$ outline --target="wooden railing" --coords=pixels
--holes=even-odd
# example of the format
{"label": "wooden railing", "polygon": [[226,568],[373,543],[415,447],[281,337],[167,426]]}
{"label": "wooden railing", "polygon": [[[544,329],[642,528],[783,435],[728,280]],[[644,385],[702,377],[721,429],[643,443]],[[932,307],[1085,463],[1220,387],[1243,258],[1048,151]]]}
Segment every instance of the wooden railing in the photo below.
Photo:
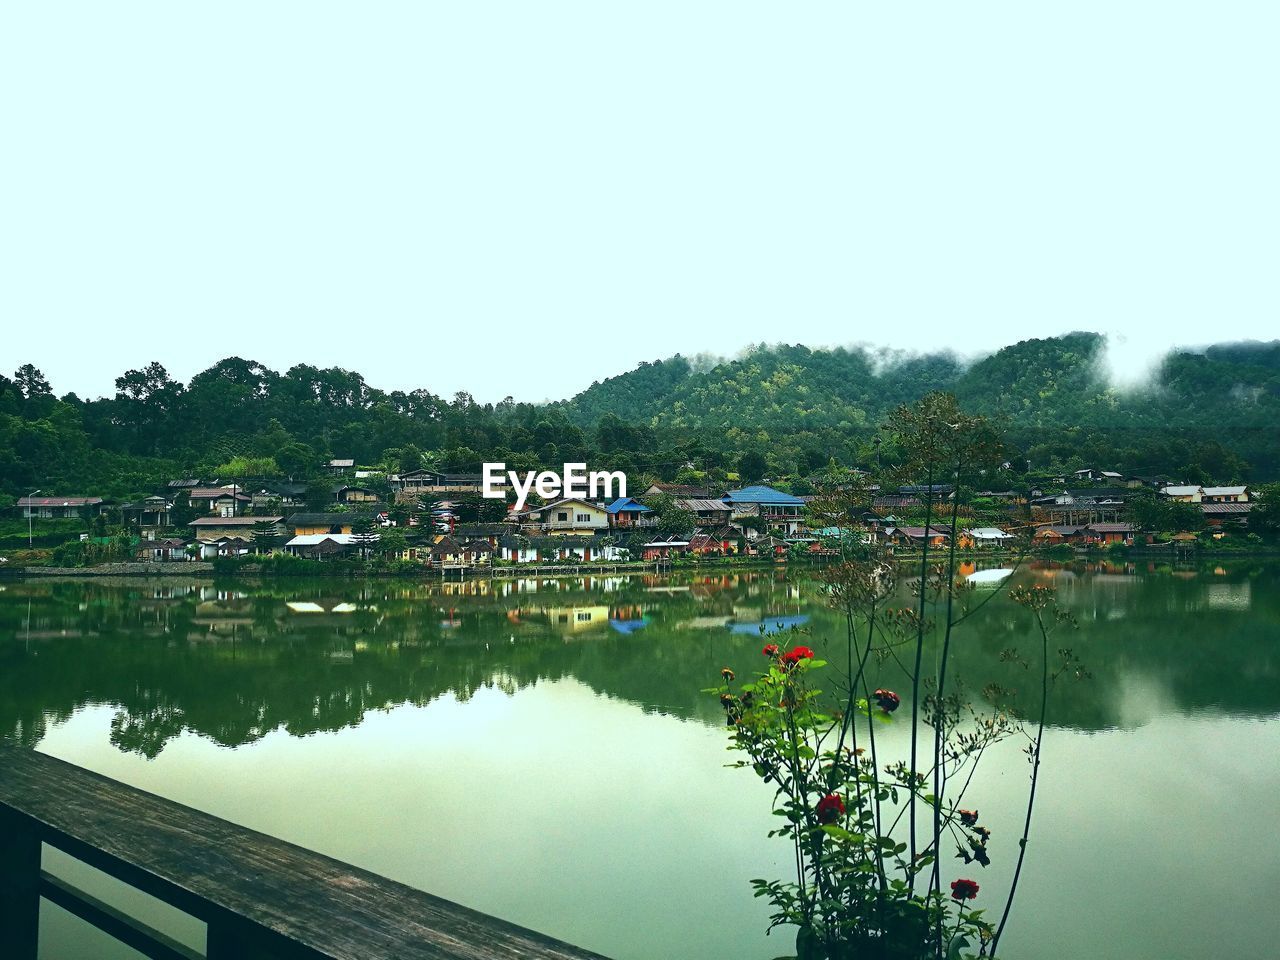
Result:
{"label": "wooden railing", "polygon": [[595,954],[417,890],[350,865],[136,789],[34,751],[0,745],[0,954],[8,960],[36,960],[40,898],[53,902],[147,956],[159,960],[199,960],[199,953],[41,869],[41,844],[53,847],[207,923],[207,960],[271,960],[289,958],[468,960],[604,960]]}

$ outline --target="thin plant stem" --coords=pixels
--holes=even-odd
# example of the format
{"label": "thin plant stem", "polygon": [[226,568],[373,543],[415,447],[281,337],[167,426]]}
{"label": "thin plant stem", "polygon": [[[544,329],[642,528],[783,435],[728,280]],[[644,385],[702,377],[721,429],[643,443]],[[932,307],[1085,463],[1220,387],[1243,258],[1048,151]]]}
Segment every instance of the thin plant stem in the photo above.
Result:
{"label": "thin plant stem", "polygon": [[1042,744],[1046,717],[1049,686],[1048,647],[1048,631],[1044,623],[1041,610],[1035,609],[1035,616],[1042,640],[1042,658],[1041,701],[1036,734],[1033,747],[1032,762],[1033,768],[1022,836],[1019,840],[1019,853],[1013,877],[1000,921],[991,942],[991,954],[995,956],[1000,938],[1005,928],[1016,893],[1025,857],[1031,826],[1038,780]]}
{"label": "thin plant stem", "polygon": [[[911,863],[914,867],[918,853],[916,818],[916,792],[915,781],[918,762],[918,738],[920,687],[925,628],[925,618],[927,563],[933,500],[933,471],[931,462],[928,469],[925,502],[925,521],[920,568],[918,618],[914,669],[911,677],[912,687],[912,714],[910,748],[910,775],[913,783],[908,795],[909,841]],[[915,889],[915,872],[909,874],[912,893]]]}

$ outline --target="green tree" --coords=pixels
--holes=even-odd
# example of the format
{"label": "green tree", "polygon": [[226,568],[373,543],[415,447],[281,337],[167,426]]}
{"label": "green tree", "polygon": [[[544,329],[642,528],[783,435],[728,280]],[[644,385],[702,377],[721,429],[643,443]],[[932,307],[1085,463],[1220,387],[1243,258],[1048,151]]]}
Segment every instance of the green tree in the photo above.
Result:
{"label": "green tree", "polygon": [[768,470],[768,464],[765,456],[757,451],[752,450],[745,453],[739,458],[739,472],[743,482],[757,481],[763,478]]}
{"label": "green tree", "polygon": [[1254,491],[1256,502],[1249,516],[1249,530],[1270,541],[1280,540],[1280,482],[1261,485]]}

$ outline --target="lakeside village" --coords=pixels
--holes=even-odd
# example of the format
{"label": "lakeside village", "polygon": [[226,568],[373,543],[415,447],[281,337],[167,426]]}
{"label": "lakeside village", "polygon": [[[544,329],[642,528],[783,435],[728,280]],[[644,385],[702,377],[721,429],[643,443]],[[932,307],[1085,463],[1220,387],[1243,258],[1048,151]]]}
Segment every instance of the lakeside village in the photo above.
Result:
{"label": "lakeside village", "polygon": [[[125,563],[153,565],[286,555],[312,561],[337,561],[461,574],[504,568],[628,563],[678,564],[692,559],[751,558],[775,562],[837,555],[842,538],[889,544],[898,553],[949,545],[950,486],[868,487],[867,504],[833,526],[815,516],[813,495],[795,494],[765,482],[725,490],[656,481],[635,496],[555,499],[517,509],[511,498],[483,499],[485,475],[422,470],[390,475],[359,469],[351,458],[328,461],[323,507],[315,502],[316,485],[275,480],[174,479],[154,494],[123,504],[92,495],[57,495],[38,491],[17,500],[16,511],[25,521],[29,540],[52,548],[27,558],[60,569]],[[1036,547],[1080,550],[1141,547],[1189,550],[1227,540],[1228,544],[1253,541],[1247,526],[1256,499],[1247,485],[1207,486],[1085,468],[1026,490],[977,490],[958,511],[957,550],[994,552]],[[925,528],[926,498],[936,522]]]}

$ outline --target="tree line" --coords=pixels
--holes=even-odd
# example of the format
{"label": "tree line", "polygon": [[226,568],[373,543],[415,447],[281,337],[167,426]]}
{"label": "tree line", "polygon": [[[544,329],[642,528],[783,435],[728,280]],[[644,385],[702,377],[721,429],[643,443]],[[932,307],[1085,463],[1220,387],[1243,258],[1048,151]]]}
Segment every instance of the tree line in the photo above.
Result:
{"label": "tree line", "polygon": [[124,497],[148,491],[177,476],[313,478],[331,456],[392,472],[425,466],[471,472],[484,460],[503,460],[514,470],[579,460],[676,482],[797,482],[831,464],[877,467],[905,458],[876,427],[892,409],[937,389],[954,393],[965,410],[989,417],[1004,436],[1014,472],[1062,473],[1082,464],[1191,482],[1265,481],[1280,475],[1280,343],[1229,345],[1169,353],[1145,389],[1122,391],[1109,384],[1102,363],[1103,339],[1094,333],[1020,342],[968,366],[947,353],[905,356],[859,349],[816,350],[801,346],[755,346],[733,360],[696,362],[680,356],[645,364],[557,403],[480,402],[464,391],[445,399],[426,389],[381,391],[356,371],[299,364],[281,373],[242,357],[225,358],[183,383],[156,362],[120,374],[113,396],[85,400],[73,393],[58,394],[40,371],[28,363],[0,381],[0,493],[16,498],[34,489]]}

